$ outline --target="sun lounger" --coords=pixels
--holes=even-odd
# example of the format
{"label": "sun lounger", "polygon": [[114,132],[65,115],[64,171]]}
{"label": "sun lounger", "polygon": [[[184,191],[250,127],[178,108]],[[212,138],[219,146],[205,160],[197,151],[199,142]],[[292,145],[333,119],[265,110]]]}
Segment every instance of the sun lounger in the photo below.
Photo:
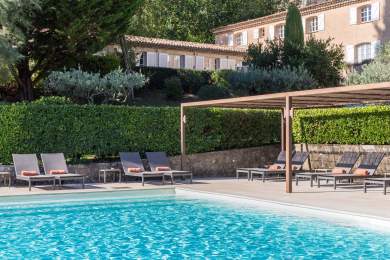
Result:
{"label": "sun lounger", "polygon": [[370,176],[373,176],[384,157],[384,153],[369,153],[364,155],[361,162],[357,168],[355,169],[353,173],[345,174],[322,174],[317,176],[317,183],[319,188],[321,185],[321,180],[332,181],[334,185],[334,189],[338,188],[337,187],[337,183],[343,180],[347,180],[351,183],[356,179],[366,179]]}
{"label": "sun lounger", "polygon": [[43,163],[45,174],[47,176],[54,176],[54,177],[58,182],[60,187],[62,186],[63,182],[63,181],[74,180],[80,180],[82,185],[83,190],[85,187],[85,175],[72,173],[69,173],[65,158],[63,153],[44,153],[40,155]]}
{"label": "sun lounger", "polygon": [[313,186],[313,182],[318,178],[316,177],[320,174],[322,175],[327,174],[338,173],[343,172],[349,174],[359,157],[359,153],[355,152],[344,152],[338,161],[333,169],[315,169],[314,172],[306,172],[296,173],[295,177],[296,179],[296,185],[298,185],[300,179],[306,179],[310,180],[310,184],[312,188]]}
{"label": "sun lounger", "polygon": [[17,180],[28,182],[29,186],[29,191],[31,191],[31,187],[33,182],[53,182],[53,190],[55,186],[55,180],[54,176],[41,175],[39,167],[37,158],[35,154],[12,154],[15,170]]}
{"label": "sun lounger", "polygon": [[286,168],[285,167],[285,163],[286,155],[285,151],[281,151],[278,156],[276,160],[273,164],[266,165],[265,167],[244,168],[237,168],[236,171],[236,178],[239,179],[240,174],[245,174],[247,177],[248,181],[251,180],[251,171],[260,171],[265,170],[270,168],[268,167],[274,167],[282,169]]}
{"label": "sun lounger", "polygon": [[[257,175],[261,176],[263,182],[265,182],[266,178],[270,176],[280,176],[285,175],[286,170],[285,169],[279,169],[271,170],[268,168],[269,169],[251,170],[251,179],[253,182],[253,177]],[[293,171],[298,171],[302,170],[303,165],[308,158],[309,154],[308,152],[295,152],[292,159],[292,167]]]}
{"label": "sun lounger", "polygon": [[368,193],[367,192],[368,185],[374,185],[376,186],[381,185],[383,188],[383,192],[385,196],[387,193],[387,187],[389,187],[390,185],[390,178],[388,177],[383,177],[381,178],[369,178],[364,180],[364,193]]}
{"label": "sun lounger", "polygon": [[134,177],[141,178],[142,182],[142,186],[144,186],[145,178],[153,178],[160,177],[162,178],[162,182],[164,185],[165,181],[165,177],[163,172],[160,172],[146,171],[139,153],[137,152],[122,152],[120,153],[119,153],[122,166],[125,176],[129,176]]}
{"label": "sun lounger", "polygon": [[191,184],[192,182],[193,176],[191,171],[172,170],[170,166],[169,160],[165,152],[147,152],[146,155],[151,171],[159,172],[163,172],[165,176],[169,176],[171,180],[171,182],[173,185],[175,177],[184,177],[182,178],[189,177],[190,179]]}

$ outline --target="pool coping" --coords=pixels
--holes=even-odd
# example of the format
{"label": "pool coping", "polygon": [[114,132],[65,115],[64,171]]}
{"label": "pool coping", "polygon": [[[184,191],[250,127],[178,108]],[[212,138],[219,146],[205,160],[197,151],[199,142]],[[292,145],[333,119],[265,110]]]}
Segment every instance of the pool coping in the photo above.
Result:
{"label": "pool coping", "polygon": [[390,233],[390,218],[358,213],[349,211],[338,210],[326,208],[309,206],[303,204],[282,202],[273,200],[260,199],[247,196],[229,194],[227,193],[212,192],[206,191],[200,191],[187,188],[180,188],[176,187],[175,190],[177,195],[197,195],[197,197],[201,196],[213,200],[223,200],[227,202],[241,202],[254,205],[258,207],[264,206],[271,210],[274,209],[278,211],[285,210],[290,210],[287,212],[299,215],[310,216],[320,219],[336,221],[336,223],[350,226],[361,227],[383,232]]}

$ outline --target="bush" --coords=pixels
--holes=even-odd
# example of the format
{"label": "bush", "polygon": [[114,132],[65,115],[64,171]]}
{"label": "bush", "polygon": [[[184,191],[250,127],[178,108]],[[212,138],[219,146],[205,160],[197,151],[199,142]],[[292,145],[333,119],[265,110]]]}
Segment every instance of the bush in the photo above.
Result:
{"label": "bush", "polygon": [[179,78],[177,77],[173,77],[166,79],[164,82],[166,95],[167,99],[174,100],[181,100],[181,99],[183,96],[183,91],[181,82]]}
{"label": "bush", "polygon": [[68,71],[54,71],[48,76],[45,82],[45,91],[48,93],[67,97],[77,102],[99,103],[118,102],[127,102],[134,89],[142,88],[147,80],[142,74],[136,73],[128,74],[123,72],[119,69],[112,71],[104,76],[102,76],[98,73],[91,73],[73,69]]}
{"label": "bush", "polygon": [[102,75],[108,74],[108,73],[121,67],[121,60],[117,55],[111,54],[110,54],[102,56],[92,55],[83,56],[69,63],[72,63],[67,65],[67,68],[80,69],[86,72],[93,73],[99,73]]}
{"label": "bush", "polygon": [[224,98],[231,97],[231,95],[228,89],[224,87],[216,85],[206,85],[202,87],[201,87],[197,94],[200,99],[205,100],[219,99]]}
{"label": "bush", "polygon": [[[53,105],[49,106],[36,104],[18,103],[20,104],[4,105],[0,106],[0,159],[1,163],[10,163],[12,153],[64,152],[68,158],[77,158],[83,155],[95,155],[99,158],[116,155],[121,151],[166,151],[172,156],[180,153],[179,133],[180,125],[180,108],[157,108],[99,105]],[[201,109],[189,109],[187,113],[187,146],[190,153],[214,151],[227,149],[258,146],[278,142],[280,130],[280,111],[257,110]]]}
{"label": "bush", "polygon": [[32,102],[33,104],[48,105],[65,105],[72,104],[72,102],[69,98],[57,96],[44,96]]}
{"label": "bush", "polygon": [[308,110],[299,110],[295,115],[293,125],[295,142],[300,143],[323,144],[357,144],[386,145],[390,144],[390,106],[369,106],[370,107],[324,109]]}
{"label": "bush", "polygon": [[164,89],[164,83],[166,79],[173,77],[178,76],[178,71],[177,69],[165,68],[145,67],[138,67],[137,70],[139,72],[146,76],[149,80],[146,85],[147,89]]}
{"label": "bush", "polygon": [[211,78],[210,73],[211,72],[206,71],[186,70],[179,70],[178,72],[178,76],[180,79],[182,83],[183,88],[186,93],[196,94],[203,85],[209,84]]}
{"label": "bush", "polygon": [[349,75],[347,80],[347,84],[365,84],[390,81],[390,41],[382,46],[377,56],[374,61],[370,63],[362,66],[362,72],[354,72]]}

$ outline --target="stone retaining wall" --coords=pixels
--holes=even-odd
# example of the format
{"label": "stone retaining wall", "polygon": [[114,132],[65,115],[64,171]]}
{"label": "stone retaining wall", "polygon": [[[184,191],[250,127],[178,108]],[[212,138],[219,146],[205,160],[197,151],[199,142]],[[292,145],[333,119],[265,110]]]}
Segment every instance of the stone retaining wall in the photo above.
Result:
{"label": "stone retaining wall", "polygon": [[311,165],[311,169],[320,168],[332,168],[336,163],[342,153],[348,151],[364,153],[371,152],[383,152],[387,154],[378,169],[377,173],[390,173],[390,145],[334,145],[312,144],[296,144],[295,147],[297,151],[310,151],[310,161],[305,164],[305,169],[309,169]]}
{"label": "stone retaining wall", "polygon": [[[186,170],[191,170],[195,177],[222,177],[235,176],[235,169],[238,167],[258,167],[274,160],[277,156],[280,149],[279,145],[271,145],[254,148],[240,149],[205,153],[188,155],[184,160],[183,168]],[[97,182],[99,169],[116,168],[121,168],[120,162],[112,162],[110,163],[93,163],[85,164],[69,165],[69,170],[73,172],[87,175],[90,182]],[[172,167],[175,169],[180,169],[180,156],[175,156],[170,158]]]}

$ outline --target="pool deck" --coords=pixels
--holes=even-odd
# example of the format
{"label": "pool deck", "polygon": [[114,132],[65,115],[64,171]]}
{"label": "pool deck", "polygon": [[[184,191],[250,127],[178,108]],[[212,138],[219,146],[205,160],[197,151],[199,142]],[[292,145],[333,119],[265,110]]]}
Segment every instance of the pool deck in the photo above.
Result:
{"label": "pool deck", "polygon": [[96,184],[87,184],[84,190],[80,189],[80,185],[73,185],[65,186],[61,189],[52,190],[51,187],[34,187],[30,193],[27,187],[22,186],[16,187],[0,187],[0,196],[64,193],[123,190],[129,189],[131,190],[171,188],[176,187],[195,191],[208,192],[238,196],[262,200],[272,201],[340,211],[347,211],[356,214],[370,215],[383,218],[390,218],[390,195],[383,195],[381,188],[370,188],[365,195],[361,185],[347,186],[341,186],[335,192],[331,185],[319,188],[315,187],[311,188],[308,182],[301,181],[299,186],[293,186],[294,191],[291,195],[284,192],[285,186],[284,182],[269,181],[264,183],[257,180],[250,182],[245,179],[225,179],[195,179],[193,184],[178,183],[177,185],[173,186],[167,184],[163,185],[157,182],[146,183],[144,187],[139,182]]}

